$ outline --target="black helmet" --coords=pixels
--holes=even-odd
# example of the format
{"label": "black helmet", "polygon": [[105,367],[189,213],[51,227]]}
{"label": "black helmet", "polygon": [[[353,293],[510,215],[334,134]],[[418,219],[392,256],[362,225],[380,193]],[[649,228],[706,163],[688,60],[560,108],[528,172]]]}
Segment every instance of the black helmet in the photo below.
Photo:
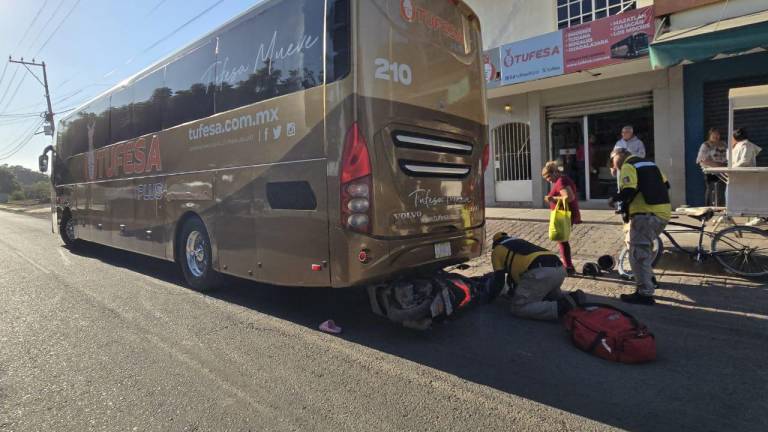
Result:
{"label": "black helmet", "polygon": [[585,276],[589,276],[593,277],[600,276],[602,272],[598,264],[592,262],[588,262],[586,263],[585,263],[582,269],[582,274]]}
{"label": "black helmet", "polygon": [[612,271],[615,265],[615,261],[614,258],[610,255],[604,255],[600,257],[599,257],[597,262],[602,271]]}
{"label": "black helmet", "polygon": [[510,236],[505,232],[499,232],[493,235],[493,247],[494,247],[504,240]]}

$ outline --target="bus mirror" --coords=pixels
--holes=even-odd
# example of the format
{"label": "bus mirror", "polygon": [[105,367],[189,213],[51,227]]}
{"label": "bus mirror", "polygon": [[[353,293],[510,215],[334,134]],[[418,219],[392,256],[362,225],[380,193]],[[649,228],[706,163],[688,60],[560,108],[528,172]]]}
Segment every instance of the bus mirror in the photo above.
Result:
{"label": "bus mirror", "polygon": [[48,167],[49,159],[47,154],[42,154],[44,155],[39,156],[39,168],[40,172],[45,173],[48,171]]}

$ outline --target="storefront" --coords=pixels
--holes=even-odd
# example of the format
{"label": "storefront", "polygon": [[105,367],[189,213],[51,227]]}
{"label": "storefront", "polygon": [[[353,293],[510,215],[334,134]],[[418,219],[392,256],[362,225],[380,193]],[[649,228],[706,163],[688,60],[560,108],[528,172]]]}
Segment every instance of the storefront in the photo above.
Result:
{"label": "storefront", "polygon": [[541,197],[549,189],[538,173],[547,160],[557,160],[563,171],[577,182],[579,197],[586,207],[604,208],[606,200],[615,192],[616,182],[608,165],[610,152],[619,139],[623,126],[631,126],[645,145],[647,157],[661,159],[664,171],[671,171],[675,180],[673,196],[679,203],[684,192],[683,172],[673,164],[682,158],[682,67],[653,71],[647,56],[649,43],[653,36],[653,13],[650,7],[610,18],[502,46],[486,53],[493,168],[486,175],[488,205],[544,205]]}
{"label": "storefront", "polygon": [[[728,143],[728,94],[731,89],[736,88],[768,84],[768,53],[764,52],[768,45],[768,12],[763,11],[689,28],[680,29],[661,35],[651,46],[651,56],[654,67],[665,68],[684,63],[685,159],[687,204],[701,206],[704,202],[704,177],[696,162],[699,147],[706,138],[708,128],[717,128]],[[740,111],[734,119],[735,127],[746,129],[750,140],[765,149],[758,157],[758,166],[768,166],[768,110],[764,109]]]}

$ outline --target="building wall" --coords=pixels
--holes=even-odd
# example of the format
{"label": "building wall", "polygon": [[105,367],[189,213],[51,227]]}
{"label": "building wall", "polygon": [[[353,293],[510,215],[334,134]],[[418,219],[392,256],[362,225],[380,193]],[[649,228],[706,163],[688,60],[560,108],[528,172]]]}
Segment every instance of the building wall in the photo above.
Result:
{"label": "building wall", "polygon": [[695,27],[700,25],[717,22],[717,21],[746,15],[766,10],[768,2],[765,0],[728,0],[686,10],[671,15],[669,22],[671,31]]}
{"label": "building wall", "polygon": [[505,0],[464,0],[478,15],[482,28],[484,49],[490,49],[508,43],[532,37],[557,30],[556,15],[556,0],[519,0],[515,1]]}

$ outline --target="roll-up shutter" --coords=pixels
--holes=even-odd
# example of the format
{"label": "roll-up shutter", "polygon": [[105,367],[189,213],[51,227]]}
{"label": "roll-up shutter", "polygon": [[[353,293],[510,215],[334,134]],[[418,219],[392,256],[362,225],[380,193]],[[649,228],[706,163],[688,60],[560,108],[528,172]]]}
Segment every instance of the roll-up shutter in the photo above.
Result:
{"label": "roll-up shutter", "polygon": [[551,106],[546,108],[546,114],[548,119],[556,119],[578,117],[583,115],[601,113],[634,109],[652,106],[653,102],[653,96],[651,92],[614,98],[597,100],[575,104]]}
{"label": "roll-up shutter", "polygon": [[[768,77],[763,75],[753,77],[705,83],[703,88],[704,104],[704,129],[717,128],[726,142],[731,142],[725,139],[728,132],[728,93],[730,89],[735,88],[768,84]],[[768,109],[738,110],[734,118],[734,127],[746,129],[750,141],[768,150],[768,130],[765,126],[768,122]],[[758,165],[763,166],[768,165],[768,151],[763,151],[758,156]]]}

